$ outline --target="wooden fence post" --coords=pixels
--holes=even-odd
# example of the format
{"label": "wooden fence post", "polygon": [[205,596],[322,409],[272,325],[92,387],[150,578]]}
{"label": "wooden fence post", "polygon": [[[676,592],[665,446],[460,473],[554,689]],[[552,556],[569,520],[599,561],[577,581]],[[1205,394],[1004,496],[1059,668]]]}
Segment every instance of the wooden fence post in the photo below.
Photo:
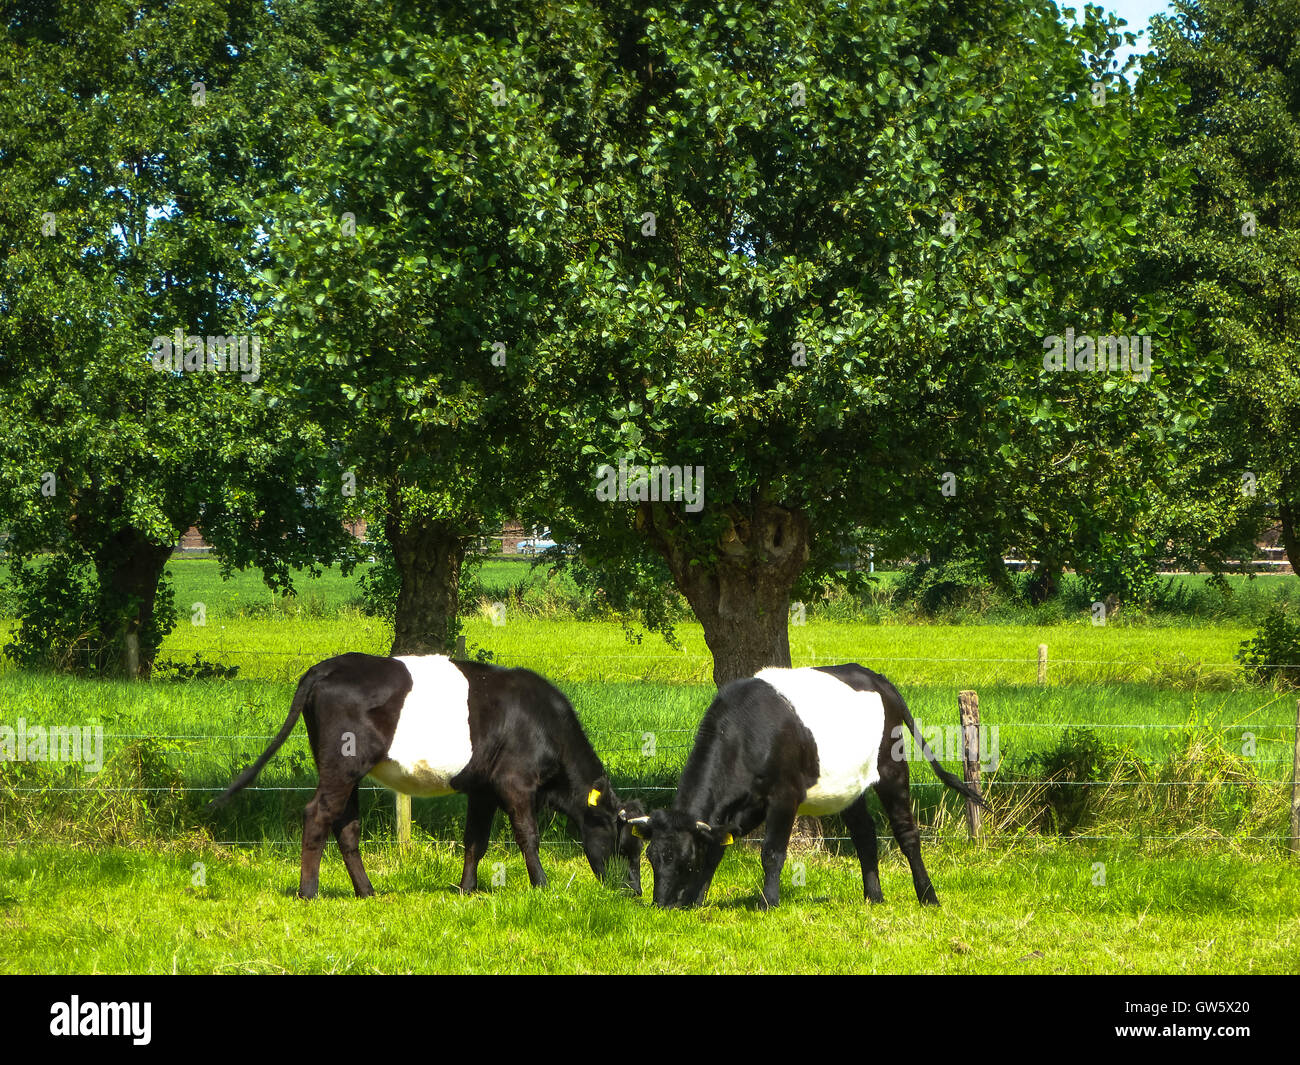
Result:
{"label": "wooden fence post", "polygon": [[396,796],[397,824],[398,845],[404,849],[410,845],[412,816],[412,800],[410,795],[398,792]]}
{"label": "wooden fence post", "polygon": [[1291,795],[1290,821],[1291,837],[1289,843],[1289,848],[1293,854],[1300,854],[1300,700],[1297,700],[1297,716],[1293,760],[1293,773]]}
{"label": "wooden fence post", "polygon": [[466,639],[463,634],[457,637],[455,656],[459,659],[463,659],[466,652]]}
{"label": "wooden fence post", "polygon": [[[964,780],[975,792],[982,795],[979,753],[979,713],[977,691],[960,691],[958,697],[963,740],[962,749]],[[966,799],[966,812],[970,839],[980,839],[982,824],[981,808],[972,800]]]}
{"label": "wooden fence post", "polygon": [[1038,644],[1038,685],[1046,685],[1047,658],[1048,650],[1047,644]]}

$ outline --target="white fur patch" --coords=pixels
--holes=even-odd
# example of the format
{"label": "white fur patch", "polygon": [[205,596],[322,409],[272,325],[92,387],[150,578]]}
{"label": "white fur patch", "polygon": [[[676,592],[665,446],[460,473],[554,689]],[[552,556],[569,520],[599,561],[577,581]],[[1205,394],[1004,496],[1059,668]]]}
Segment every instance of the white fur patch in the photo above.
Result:
{"label": "white fur patch", "polygon": [[385,760],[374,766],[369,775],[390,789],[415,796],[435,796],[455,793],[449,782],[469,763],[472,755],[468,708],[469,685],[466,677],[447,656],[397,656],[411,674],[413,684],[401,708],[394,736]]}
{"label": "white fur patch", "polygon": [[827,673],[811,668],[786,669],[770,668],[756,673],[756,678],[767,683],[785,697],[814,738],[818,755],[820,775],[797,812],[816,816],[842,811],[879,779],[878,760],[884,729],[883,701],[879,693],[858,691]]}

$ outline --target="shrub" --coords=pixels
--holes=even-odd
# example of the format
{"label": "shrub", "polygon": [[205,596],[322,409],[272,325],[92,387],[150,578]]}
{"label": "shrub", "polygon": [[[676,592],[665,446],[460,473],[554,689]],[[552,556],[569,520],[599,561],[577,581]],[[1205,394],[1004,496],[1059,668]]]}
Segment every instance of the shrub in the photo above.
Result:
{"label": "shrub", "polygon": [[400,575],[386,540],[376,540],[374,544],[375,561],[366,572],[362,574],[358,582],[360,593],[362,612],[370,616],[378,617],[391,622],[395,618],[397,602],[400,589]]}
{"label": "shrub", "polygon": [[1011,758],[1004,762],[1012,777],[1042,781],[1018,802],[1010,797],[1004,800],[1006,807],[1021,807],[1017,819],[1026,827],[1050,834],[1070,834],[1095,815],[1104,800],[1105,790],[1094,785],[1126,775],[1137,768],[1137,763],[1115,745],[1104,740],[1089,728],[1067,727],[1052,747],[1026,756],[1014,765]]}
{"label": "shrub", "polygon": [[941,563],[921,562],[910,568],[898,583],[897,593],[901,601],[913,603],[923,612],[931,614],[954,609],[987,607],[994,596],[994,586],[983,563],[973,559],[959,559]]}
{"label": "shrub", "polygon": [[1265,683],[1281,681],[1291,686],[1300,686],[1300,620],[1293,617],[1288,609],[1281,605],[1274,605],[1268,611],[1255,635],[1241,644],[1234,657],[1240,662],[1247,677]]}
{"label": "shrub", "polygon": [[[19,623],[15,639],[4,647],[5,655],[24,668],[49,668],[71,672],[102,672],[115,670],[120,642],[119,621],[127,604],[107,602],[91,562],[57,553],[28,568],[15,561],[10,565],[13,582],[11,593]],[[171,578],[165,572],[158,584],[151,618],[140,630],[140,658],[145,667],[152,662],[166,633],[174,626],[177,615]]]}
{"label": "shrub", "polygon": [[5,646],[4,654],[20,666],[27,668],[52,667],[61,670],[85,669],[89,663],[91,639],[94,635],[98,585],[91,564],[56,555],[27,568],[14,559],[11,563],[11,597],[19,623],[14,640]]}
{"label": "shrub", "polygon": [[202,659],[196,652],[192,663],[174,660],[158,660],[153,664],[152,675],[154,679],[184,680],[233,679],[238,675],[240,666],[236,665],[227,665]]}

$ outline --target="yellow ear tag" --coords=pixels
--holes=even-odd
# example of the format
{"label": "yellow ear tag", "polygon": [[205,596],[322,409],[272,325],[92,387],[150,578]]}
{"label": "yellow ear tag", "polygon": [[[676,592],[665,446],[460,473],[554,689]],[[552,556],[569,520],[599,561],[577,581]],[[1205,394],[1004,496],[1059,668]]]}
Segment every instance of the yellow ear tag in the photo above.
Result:
{"label": "yellow ear tag", "polygon": [[597,805],[602,793],[597,789],[591,789],[587,798],[587,805],[593,807]]}
{"label": "yellow ear tag", "polygon": [[734,838],[731,833],[727,833],[725,837],[722,842],[722,846],[730,845],[734,843]]}

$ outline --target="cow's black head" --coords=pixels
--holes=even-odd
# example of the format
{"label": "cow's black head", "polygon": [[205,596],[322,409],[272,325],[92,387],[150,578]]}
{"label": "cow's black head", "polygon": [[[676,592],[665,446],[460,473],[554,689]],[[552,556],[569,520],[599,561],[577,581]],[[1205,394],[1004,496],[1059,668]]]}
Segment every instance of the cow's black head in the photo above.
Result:
{"label": "cow's black head", "polygon": [[641,861],[642,841],[632,831],[629,820],[644,815],[644,809],[640,801],[620,802],[607,777],[603,776],[592,784],[587,796],[583,819],[582,839],[585,852],[596,877],[603,878],[608,858],[617,853],[627,861],[627,884],[636,895],[641,895]]}
{"label": "cow's black head", "polygon": [[730,826],[714,826],[676,810],[657,810],[649,816],[632,819],[630,825],[635,834],[649,841],[646,853],[654,873],[654,903],[663,908],[679,908],[702,902],[724,848],[734,841],[736,830]]}

